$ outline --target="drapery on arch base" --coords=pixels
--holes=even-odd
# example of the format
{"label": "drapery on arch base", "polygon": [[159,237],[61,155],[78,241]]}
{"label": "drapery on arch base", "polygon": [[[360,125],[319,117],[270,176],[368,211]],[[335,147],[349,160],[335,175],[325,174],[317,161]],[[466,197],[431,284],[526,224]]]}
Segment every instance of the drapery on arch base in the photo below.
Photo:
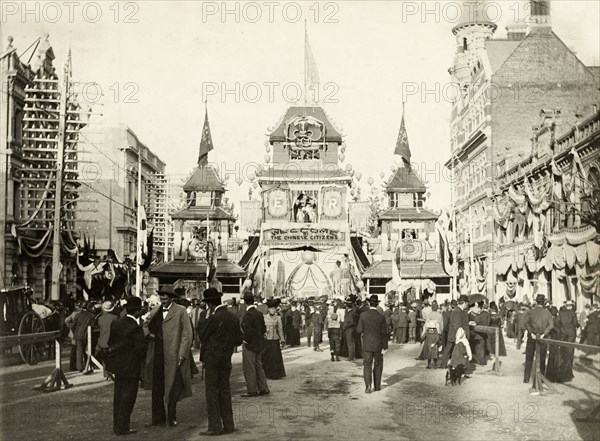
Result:
{"label": "drapery on arch base", "polygon": [[[326,289],[328,294],[333,292],[332,284],[329,278],[319,265],[313,263],[309,265],[300,262],[292,271],[285,284],[284,293],[287,296],[294,296],[307,286],[307,282],[312,281],[311,287],[314,284],[317,288],[321,285],[326,284]],[[306,267],[306,272],[300,281],[294,281],[295,277],[302,267]],[[323,294],[322,292],[318,294]]]}

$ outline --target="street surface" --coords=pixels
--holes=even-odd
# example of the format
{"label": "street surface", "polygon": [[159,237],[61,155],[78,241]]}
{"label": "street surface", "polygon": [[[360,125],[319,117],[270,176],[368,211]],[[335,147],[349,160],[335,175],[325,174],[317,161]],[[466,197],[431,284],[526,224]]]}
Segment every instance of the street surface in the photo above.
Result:
{"label": "street surface", "polygon": [[[234,366],[231,379],[236,433],[221,438],[240,440],[283,439],[321,440],[325,439],[402,440],[600,440],[600,422],[578,422],[576,418],[587,414],[600,400],[599,360],[596,355],[591,362],[581,361],[577,351],[574,366],[575,378],[571,383],[556,385],[557,394],[530,395],[529,386],[522,383],[524,355],[516,351],[512,341],[507,341],[508,357],[502,357],[502,376],[491,373],[492,363],[480,368],[460,386],[444,386],[445,369],[425,370],[426,362],[415,359],[419,351],[418,345],[392,345],[385,355],[382,390],[368,395],[364,393],[361,362],[331,362],[326,343],[324,353],[304,347],[283,349],[287,378],[269,382],[272,395],[248,399],[238,396],[245,391],[241,365],[241,352],[233,355]],[[32,390],[53,370],[53,363],[46,362],[35,366],[8,366],[0,369],[2,401],[1,439],[14,441],[27,440],[72,440],[117,438],[112,432],[112,382],[104,380],[99,372],[89,375],[66,373],[74,388],[52,393],[45,393]],[[129,440],[201,439],[199,433],[207,428],[203,382],[198,374],[193,380],[194,396],[178,404],[178,427],[143,427],[150,420],[151,392],[140,390],[132,419],[132,427],[140,431]]]}

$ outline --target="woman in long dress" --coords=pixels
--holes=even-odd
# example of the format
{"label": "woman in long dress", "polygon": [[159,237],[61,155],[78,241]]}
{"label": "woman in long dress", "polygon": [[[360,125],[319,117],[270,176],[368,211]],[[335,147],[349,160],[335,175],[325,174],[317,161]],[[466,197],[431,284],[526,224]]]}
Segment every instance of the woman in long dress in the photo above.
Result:
{"label": "woman in long dress", "polygon": [[285,344],[283,329],[281,318],[277,313],[277,302],[272,299],[267,300],[268,314],[264,317],[266,328],[266,349],[262,361],[263,367],[265,374],[268,379],[278,379],[286,376],[281,349]]}
{"label": "woman in long dress", "polygon": [[[499,356],[507,356],[505,345],[504,338],[502,331],[502,321],[501,317],[498,313],[498,309],[496,305],[492,302],[489,307],[490,313],[490,326],[498,328],[499,344]],[[488,333],[488,347],[489,355],[493,357],[495,356],[495,342],[496,334],[492,333]]]}
{"label": "woman in long dress", "polygon": [[[547,371],[548,380],[556,382],[566,382],[570,381],[574,378],[573,371],[574,349],[567,347],[555,345],[550,345],[550,353]],[[575,342],[577,329],[579,325],[577,319],[574,309],[574,301],[568,301],[565,307],[559,310],[555,319],[553,332],[557,340],[568,342]]]}
{"label": "woman in long dress", "polygon": [[419,358],[428,361],[427,369],[435,369],[437,362],[439,353],[439,349],[441,341],[440,338],[442,334],[443,326],[443,317],[438,311],[438,307],[437,303],[432,303],[432,311],[427,315],[428,319],[425,323],[425,331],[422,337],[423,344]]}

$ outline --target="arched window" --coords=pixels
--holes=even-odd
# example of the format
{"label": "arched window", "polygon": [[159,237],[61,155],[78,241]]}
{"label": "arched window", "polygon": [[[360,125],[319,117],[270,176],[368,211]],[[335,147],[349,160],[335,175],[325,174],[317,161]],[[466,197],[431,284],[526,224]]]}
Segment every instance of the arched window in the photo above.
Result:
{"label": "arched window", "polygon": [[28,286],[33,288],[35,285],[35,276],[34,269],[32,264],[28,264],[27,267],[27,276],[26,274],[27,280],[27,284]]}
{"label": "arched window", "polygon": [[17,286],[21,285],[22,281],[21,267],[20,266],[18,262],[14,262],[12,266],[12,272],[11,274],[12,280],[11,282],[12,286]]}

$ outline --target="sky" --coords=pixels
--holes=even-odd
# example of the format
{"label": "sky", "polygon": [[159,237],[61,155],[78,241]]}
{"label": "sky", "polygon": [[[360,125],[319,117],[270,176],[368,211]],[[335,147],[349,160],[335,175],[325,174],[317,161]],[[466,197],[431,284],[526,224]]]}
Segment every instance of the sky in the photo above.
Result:
{"label": "sky", "polygon": [[[402,100],[406,99],[406,125],[414,164],[426,174],[430,208],[438,210],[450,204],[450,185],[443,179],[442,168],[449,156],[450,77],[448,73],[457,44],[451,30],[456,23],[456,10],[464,3],[427,1],[271,2],[18,2],[4,1],[0,8],[2,48],[6,48],[8,35],[12,36],[20,54],[41,35],[48,34],[56,56],[55,66],[62,67],[71,47],[74,79],[81,83],[81,96],[102,111],[101,127],[123,122],[156,154],[167,163],[167,172],[177,184],[196,166],[207,99],[214,148],[209,159],[221,165],[221,175],[229,174],[228,195],[235,203],[248,198],[249,182],[235,183],[250,162],[263,163],[268,129],[276,124],[302,88],[304,60],[304,19],[321,82],[319,100],[336,126],[343,130],[347,147],[344,165],[349,164],[363,175],[360,183],[365,195],[370,175],[378,186],[381,172],[389,175],[402,114]],[[553,29],[586,65],[600,65],[600,1],[552,1]],[[505,36],[505,25],[528,17],[527,1],[507,0],[494,3],[491,10],[497,18],[497,36]],[[101,100],[95,95],[101,89]]]}

